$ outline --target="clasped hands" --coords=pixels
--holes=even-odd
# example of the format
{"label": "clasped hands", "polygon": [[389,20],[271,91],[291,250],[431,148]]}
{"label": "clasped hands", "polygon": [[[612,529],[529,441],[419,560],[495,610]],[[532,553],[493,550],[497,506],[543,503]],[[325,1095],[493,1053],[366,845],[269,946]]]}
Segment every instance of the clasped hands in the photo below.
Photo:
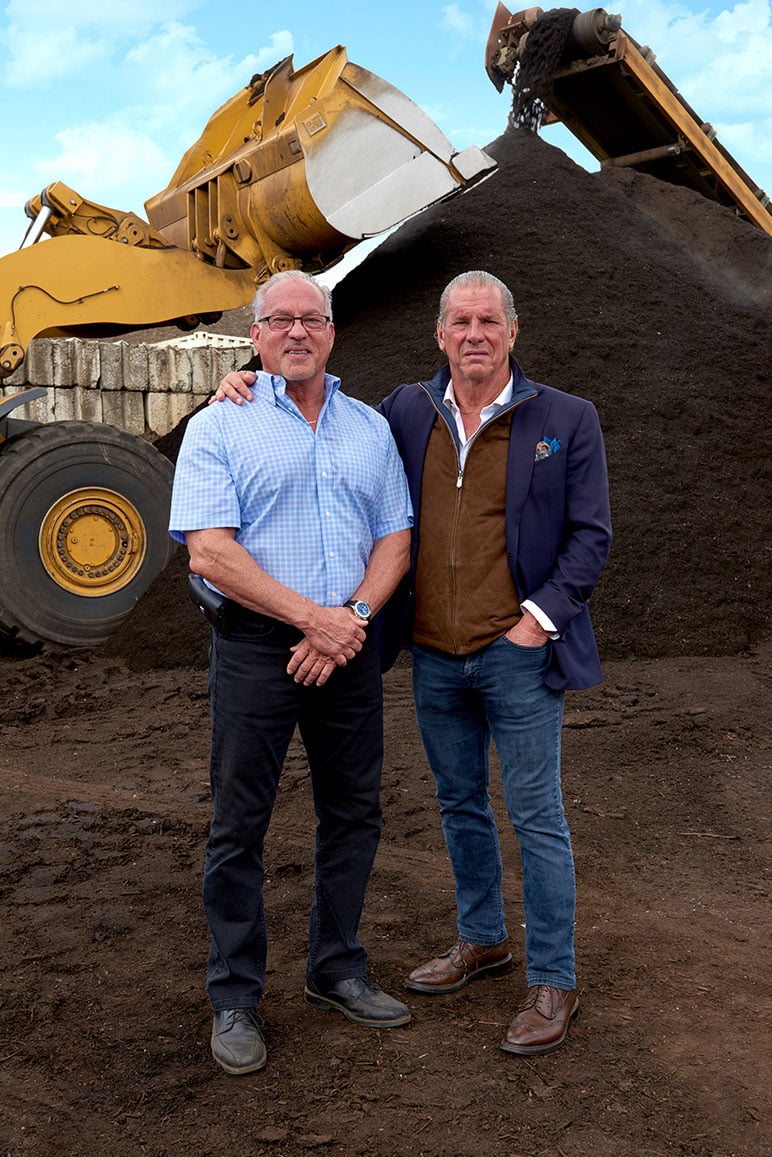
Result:
{"label": "clasped hands", "polygon": [[337,666],[343,666],[361,650],[366,636],[365,628],[348,607],[318,607],[317,621],[307,629],[303,638],[291,648],[292,654],[287,670],[294,680],[307,686],[314,685],[323,686]]}

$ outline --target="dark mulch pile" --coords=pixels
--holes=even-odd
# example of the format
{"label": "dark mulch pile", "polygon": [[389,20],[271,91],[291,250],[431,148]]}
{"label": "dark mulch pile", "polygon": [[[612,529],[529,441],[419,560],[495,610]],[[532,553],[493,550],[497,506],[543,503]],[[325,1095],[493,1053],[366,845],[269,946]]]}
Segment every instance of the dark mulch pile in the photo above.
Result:
{"label": "dark mulch pile", "polygon": [[[615,532],[614,549],[592,607],[605,658],[739,654],[767,625],[770,611],[769,397],[772,243],[760,230],[693,193],[635,174],[589,174],[531,132],[510,129],[488,148],[500,164],[497,174],[467,193],[418,216],[395,233],[334,291],[337,344],[329,367],[342,377],[345,390],[373,404],[400,382],[434,374],[442,360],[433,337],[438,297],[449,279],[467,268],[485,268],[506,281],[516,294],[521,326],[516,352],[527,375],[594,400],[600,413],[608,449]],[[137,669],[206,660],[199,624],[185,602],[183,558],[176,558],[109,646]],[[174,459],[182,425],[158,445]],[[244,323],[241,311],[219,324]]]}

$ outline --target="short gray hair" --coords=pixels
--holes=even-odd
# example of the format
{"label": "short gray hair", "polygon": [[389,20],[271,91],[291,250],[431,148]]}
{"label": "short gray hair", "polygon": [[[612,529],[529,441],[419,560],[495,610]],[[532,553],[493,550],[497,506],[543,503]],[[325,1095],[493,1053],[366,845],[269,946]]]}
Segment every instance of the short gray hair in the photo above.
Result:
{"label": "short gray hair", "polygon": [[443,325],[447,311],[449,296],[454,289],[472,287],[488,287],[497,289],[501,296],[508,326],[512,325],[518,318],[512,293],[506,285],[499,279],[486,271],[478,270],[472,270],[460,274],[450,281],[443,291],[440,300],[438,318],[439,324]]}
{"label": "short gray hair", "polygon": [[252,302],[252,309],[255,322],[263,315],[264,302],[266,293],[274,286],[289,281],[301,281],[308,282],[318,290],[324,299],[324,313],[332,321],[332,300],[330,288],[315,279],[312,275],[300,270],[293,269],[279,272],[273,275],[258,287]]}

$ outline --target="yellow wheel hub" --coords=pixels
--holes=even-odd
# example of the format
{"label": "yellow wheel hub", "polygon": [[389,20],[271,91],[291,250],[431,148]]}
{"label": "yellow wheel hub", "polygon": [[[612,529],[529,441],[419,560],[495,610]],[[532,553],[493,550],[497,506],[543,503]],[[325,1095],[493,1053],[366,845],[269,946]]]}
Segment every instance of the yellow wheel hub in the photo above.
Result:
{"label": "yellow wheel hub", "polygon": [[80,596],[104,596],[121,589],[129,583],[141,567],[147,548],[147,538],[144,524],[138,511],[127,498],[110,490],[97,488],[82,488],[65,495],[52,505],[42,520],[39,538],[40,556],[47,573],[61,587]]}

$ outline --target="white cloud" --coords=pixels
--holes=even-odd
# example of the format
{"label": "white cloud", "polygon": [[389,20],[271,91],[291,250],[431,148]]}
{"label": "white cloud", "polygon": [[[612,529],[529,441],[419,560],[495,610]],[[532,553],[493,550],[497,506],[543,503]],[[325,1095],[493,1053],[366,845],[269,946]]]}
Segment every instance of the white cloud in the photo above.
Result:
{"label": "white cloud", "polygon": [[[26,0],[9,0],[5,12],[7,24],[2,31],[7,56],[2,80],[9,87],[41,89],[66,76],[76,76],[86,68],[108,61],[116,50],[131,38],[148,30],[159,23],[159,8],[156,0],[134,0],[128,5],[120,0],[74,0],[68,5],[49,0],[31,3]],[[195,6],[191,0],[164,0],[163,19],[172,20]]]}
{"label": "white cloud", "polygon": [[[487,40],[494,10],[488,0],[477,0],[470,8],[455,2],[442,6],[440,27],[457,39],[459,47],[468,48],[470,40],[483,46]],[[510,6],[513,12],[518,10],[519,5],[515,4]]]}
{"label": "white cloud", "polygon": [[719,14],[708,27],[709,37],[704,40],[705,56],[700,60],[692,59],[679,84],[682,94],[699,116],[713,124],[721,141],[753,178],[755,165],[770,158],[770,139],[772,135],[772,25],[770,19],[770,4],[752,0]]}
{"label": "white cloud", "polygon": [[714,120],[720,116],[730,120],[742,119],[749,114],[759,115],[772,108],[772,27],[769,23],[769,10],[767,4],[767,23],[752,29],[736,29],[732,39],[711,37],[704,42],[705,53],[701,59],[692,57],[681,78],[679,87],[686,99],[700,112],[700,105],[712,110],[710,115]]}
{"label": "white cloud", "polygon": [[[202,80],[209,82],[219,72],[222,78],[218,86],[233,91],[247,81],[242,75],[245,70],[262,71],[293,51],[293,36],[287,29],[272,33],[268,45],[236,62],[232,54],[221,59],[209,51],[193,26],[172,22],[163,24],[161,30],[134,47],[126,55],[127,63],[145,71],[149,81],[155,80],[158,90],[166,90],[184,81],[188,84]],[[193,70],[183,76],[178,74],[185,69]],[[238,68],[238,74],[234,76],[234,68]]]}
{"label": "white cloud", "polygon": [[23,190],[21,183],[15,184],[16,178],[6,178],[0,186],[0,208],[9,208],[18,209],[22,208],[30,196],[30,190]]}
{"label": "white cloud", "polygon": [[754,122],[727,124],[717,123],[715,127],[720,141],[736,159],[743,158],[742,167],[747,169],[749,176],[763,184],[761,166],[772,165],[772,117],[766,121],[758,123]]}
{"label": "white cloud", "polygon": [[56,36],[45,35],[38,37],[20,38],[14,43],[4,75],[5,84],[13,88],[43,89],[63,77],[84,71],[109,55],[109,50],[104,40],[99,38],[90,40],[78,38],[76,29],[66,29]]}
{"label": "white cloud", "polygon": [[[37,0],[33,6],[26,0],[8,0],[6,11],[10,20],[16,24],[52,28],[64,25],[113,25],[117,27],[131,28],[141,23],[158,22],[158,0],[133,0],[129,6],[122,0],[73,0],[65,7],[57,0]],[[164,0],[164,15],[174,17],[177,13],[189,11],[197,6],[192,0]]]}
{"label": "white cloud", "polygon": [[112,92],[128,94],[107,120],[92,120],[64,128],[52,137],[59,150],[27,161],[40,186],[58,178],[73,186],[81,195],[116,207],[143,213],[143,202],[166,186],[186,149],[197,139],[214,110],[247,83],[253,74],[273,64],[293,50],[289,32],[275,32],[262,50],[237,60],[232,56],[221,58],[210,52],[192,27],[172,22],[130,49],[112,72]]}
{"label": "white cloud", "polygon": [[[142,213],[142,202],[166,185],[185,150],[194,142],[215,109],[247,83],[249,78],[292,52],[296,41],[287,27],[268,33],[280,22],[293,29],[305,53],[299,64],[319,53],[319,39],[329,22],[320,27],[307,0],[280,11],[252,0],[224,0],[219,6],[196,0],[72,0],[64,7],[59,0],[9,0],[0,7],[0,28],[7,53],[0,86],[29,86],[41,94],[6,118],[6,156],[13,158],[0,179],[0,222],[16,208],[23,231],[23,203],[50,180],[63,179],[86,197]],[[772,147],[772,35],[769,0],[617,0],[606,9],[623,13],[623,25],[640,43],[652,45],[657,61],[699,116],[713,124],[721,140],[753,178],[764,185]],[[485,77],[482,52],[496,5],[489,0],[441,0],[419,15],[434,27],[420,58],[424,83],[422,107],[457,147],[486,144],[505,129],[509,90],[499,98]],[[363,56],[360,62],[412,94],[411,76],[399,80],[400,61],[394,55],[380,65],[376,43],[374,61]],[[332,4],[332,26],[346,44],[345,0]],[[409,7],[398,0],[393,20],[402,22]],[[403,65],[412,69],[412,43]]]}
{"label": "white cloud", "polygon": [[293,44],[290,33],[283,31],[272,34],[269,43],[255,53],[236,59],[233,55],[218,57],[207,48],[193,28],[172,23],[127,53],[124,72],[127,90],[134,94],[135,102],[141,93],[141,101],[125,111],[127,121],[140,123],[165,156],[165,165],[161,182],[147,185],[143,200],[166,186],[185,151],[198,139],[210,117],[219,106],[245,86],[256,72],[261,72],[292,52]]}
{"label": "white cloud", "polygon": [[443,18],[442,22],[443,26],[465,37],[469,36],[473,29],[473,18],[466,12],[462,11],[458,4],[454,3],[443,7],[442,12]]}
{"label": "white cloud", "polygon": [[64,130],[54,137],[61,148],[57,156],[35,159],[33,168],[42,187],[54,180],[59,179],[70,185],[83,197],[107,203],[112,208],[140,211],[136,206],[125,204],[125,190],[136,183],[136,174],[141,174],[142,182],[148,181],[146,198],[165,185],[170,175],[167,157],[148,135],[118,122],[106,123],[95,122]]}
{"label": "white cloud", "polygon": [[246,58],[255,61],[256,71],[263,71],[283,59],[294,51],[294,41],[292,33],[288,30],[281,30],[271,34],[270,45],[263,47],[256,55]]}
{"label": "white cloud", "polygon": [[735,4],[732,11],[727,10],[720,12],[713,22],[713,26],[719,39],[727,43],[735,43],[738,39],[747,34],[758,34],[769,28],[770,6],[767,0],[747,0],[747,2]]}
{"label": "white cloud", "polygon": [[272,34],[270,43],[255,53],[236,60],[233,55],[218,57],[208,49],[192,27],[174,23],[164,26],[160,31],[130,50],[126,57],[125,70],[128,91],[141,96],[141,104],[134,106],[134,115],[139,115],[148,133],[167,141],[169,147],[181,153],[180,143],[191,144],[200,134],[206,122],[217,107],[246,85],[253,74],[264,70],[292,52],[293,45],[291,33],[283,31]]}

